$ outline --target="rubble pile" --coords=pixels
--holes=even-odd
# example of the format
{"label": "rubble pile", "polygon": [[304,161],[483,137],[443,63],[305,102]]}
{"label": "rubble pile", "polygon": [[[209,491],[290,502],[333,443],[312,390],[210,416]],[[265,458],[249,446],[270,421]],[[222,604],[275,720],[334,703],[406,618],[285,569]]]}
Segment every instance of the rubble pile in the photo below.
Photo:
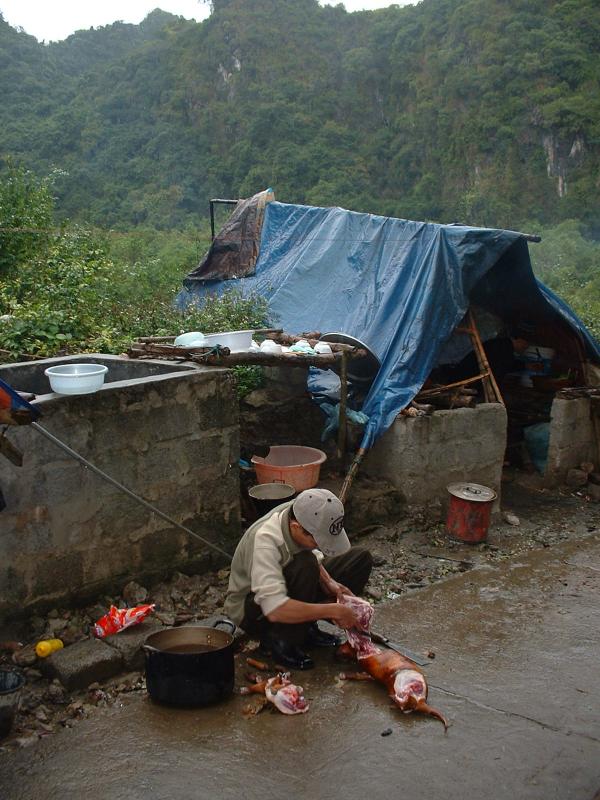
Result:
{"label": "rubble pile", "polygon": [[48,667],[51,659],[39,659],[34,648],[37,642],[48,639],[61,639],[67,651],[78,642],[93,641],[93,625],[113,605],[120,607],[133,607],[150,599],[157,606],[151,620],[166,626],[175,626],[204,619],[215,613],[223,603],[229,575],[228,568],[212,573],[188,576],[182,573],[175,573],[171,579],[149,589],[133,581],[124,586],[119,596],[104,596],[94,604],[79,610],[53,609],[44,616],[35,616],[30,620],[25,643],[14,641],[0,641],[0,665],[16,665],[22,669],[27,680],[22,692],[19,712],[10,735],[0,743],[0,751],[20,747],[25,747],[63,727],[70,727],[99,708],[115,705],[123,693],[145,690],[145,680],[142,671],[131,672],[101,682],[95,681],[83,689],[68,690],[58,679],[51,676]]}

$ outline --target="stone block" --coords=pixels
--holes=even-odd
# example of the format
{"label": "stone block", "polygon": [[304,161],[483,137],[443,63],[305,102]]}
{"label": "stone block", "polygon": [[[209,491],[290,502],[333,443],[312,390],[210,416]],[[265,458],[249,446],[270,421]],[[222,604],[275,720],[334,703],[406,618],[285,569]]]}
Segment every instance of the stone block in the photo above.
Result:
{"label": "stone block", "polygon": [[97,639],[90,639],[81,641],[54,653],[42,662],[42,671],[50,677],[57,678],[67,690],[82,689],[95,682],[101,682],[115,675],[122,669],[123,663],[122,655],[114,648]]}
{"label": "stone block", "polygon": [[142,646],[148,636],[164,628],[162,624],[156,621],[147,620],[138,625],[132,626],[116,634],[109,636],[101,641],[116,650],[120,655],[124,665],[127,669],[134,670],[143,668],[144,657]]}
{"label": "stone block", "polygon": [[582,470],[578,469],[571,469],[567,471],[566,481],[567,485],[573,488],[578,488],[582,487],[586,485],[588,481],[587,473]]}
{"label": "stone block", "polygon": [[586,494],[595,502],[600,502],[600,485],[589,483],[585,489]]}

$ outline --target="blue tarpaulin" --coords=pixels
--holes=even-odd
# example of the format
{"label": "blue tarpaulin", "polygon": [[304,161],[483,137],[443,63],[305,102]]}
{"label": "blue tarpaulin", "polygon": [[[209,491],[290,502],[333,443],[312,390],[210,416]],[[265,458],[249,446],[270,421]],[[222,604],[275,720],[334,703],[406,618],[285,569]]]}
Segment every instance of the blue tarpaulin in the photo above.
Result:
{"label": "blue tarpaulin", "polygon": [[295,332],[312,330],[344,332],[363,341],[380,359],[381,367],[362,408],[369,418],[362,444],[367,449],[392,423],[399,412],[416,396],[435,364],[441,348],[473,302],[509,321],[533,317],[550,321],[558,316],[579,333],[590,358],[600,362],[598,347],[581,322],[564,303],[533,277],[526,240],[518,232],[417,222],[348,211],[340,208],[322,208],[273,202],[267,205],[255,274],[233,281],[207,281],[180,295],[180,302],[220,292],[234,285],[245,293],[256,292],[268,298],[270,310],[285,330]]}

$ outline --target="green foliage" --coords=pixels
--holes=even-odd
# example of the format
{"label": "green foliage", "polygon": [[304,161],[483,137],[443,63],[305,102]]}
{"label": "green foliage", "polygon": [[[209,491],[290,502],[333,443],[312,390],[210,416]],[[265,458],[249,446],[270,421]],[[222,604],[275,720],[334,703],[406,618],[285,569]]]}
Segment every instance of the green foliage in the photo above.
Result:
{"label": "green foliage", "polygon": [[600,164],[600,4],[595,0],[427,0],[416,5],[349,15],[341,5],[321,7],[316,0],[222,0],[212,3],[212,16],[199,25],[155,10],[139,27],[120,23],[74,34],[65,41],[44,46],[0,20],[0,82],[7,91],[0,109],[0,152],[14,153],[42,174],[56,164],[69,173],[60,183],[60,214],[125,231],[134,226],[164,230],[196,227],[210,196],[245,197],[271,184],[284,201],[334,205],[410,218],[516,227],[516,220],[534,216],[548,226],[575,217],[600,231],[600,201],[596,179]]}
{"label": "green foliage", "polygon": [[38,180],[30,172],[8,160],[3,180],[0,183],[0,276],[5,276],[13,272],[17,264],[39,252],[46,246],[48,239],[47,231],[53,223],[52,216],[52,208],[53,204],[51,191],[52,179]]}
{"label": "green foliage", "polygon": [[[0,277],[0,313],[10,316],[2,325],[0,348],[43,355],[67,347],[120,352],[133,336],[198,329],[206,332],[263,325],[267,311],[261,299],[225,295],[184,317],[171,306],[181,280],[207,248],[207,200],[211,197],[241,197],[272,185],[283,201],[345,207],[400,217],[542,231],[544,243],[530,248],[539,277],[568,301],[597,334],[600,330],[600,262],[594,237],[600,237],[600,4],[595,0],[425,0],[417,5],[350,14],[341,6],[320,6],[317,0],[213,0],[211,17],[200,25],[156,10],[138,26],[120,23],[75,34],[63,42],[44,45],[0,19],[0,158]],[[53,191],[57,193],[57,216],[95,223],[102,232],[68,227],[50,236]],[[55,182],[37,179],[14,164],[23,162],[42,175],[59,166]]]}
{"label": "green foliage", "polygon": [[530,247],[532,262],[536,276],[565,300],[581,318],[596,338],[600,341],[600,243],[586,238],[582,224],[574,220],[568,220],[553,228],[537,228],[530,223],[526,229],[539,230],[543,241]]}
{"label": "green foliage", "polygon": [[233,371],[236,381],[237,394],[240,399],[244,397],[254,390],[263,386],[263,372],[261,366],[235,366]]}
{"label": "green foliage", "polygon": [[[189,330],[201,330],[207,333],[266,326],[267,322],[267,303],[257,295],[243,297],[236,291],[227,292],[220,298],[209,298],[200,306],[181,312],[173,307],[182,278],[196,262],[200,242],[192,237],[171,233],[168,237],[149,231],[139,231],[130,237],[122,236],[113,241],[113,258],[109,255],[104,237],[82,227],[67,226],[55,234],[28,238],[26,248],[18,231],[5,230],[2,251],[11,254],[11,269],[0,286],[0,347],[14,361],[25,355],[42,357],[69,352],[122,352],[137,336],[174,335]],[[52,216],[52,200],[44,182],[35,183],[24,170],[16,170],[0,181],[0,194],[7,219],[21,218],[40,221]],[[242,376],[241,385],[249,385],[254,378],[249,374]],[[128,259],[128,254],[137,258],[132,264]]]}

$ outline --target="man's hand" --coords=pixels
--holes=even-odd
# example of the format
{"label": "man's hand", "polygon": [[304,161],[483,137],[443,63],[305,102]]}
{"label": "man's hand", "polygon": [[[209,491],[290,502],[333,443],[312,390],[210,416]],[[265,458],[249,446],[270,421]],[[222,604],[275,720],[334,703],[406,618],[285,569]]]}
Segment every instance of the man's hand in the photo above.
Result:
{"label": "man's hand", "polygon": [[353,609],[345,605],[339,604],[332,605],[332,613],[330,613],[329,618],[336,623],[343,629],[358,628],[360,627],[358,618]]}

